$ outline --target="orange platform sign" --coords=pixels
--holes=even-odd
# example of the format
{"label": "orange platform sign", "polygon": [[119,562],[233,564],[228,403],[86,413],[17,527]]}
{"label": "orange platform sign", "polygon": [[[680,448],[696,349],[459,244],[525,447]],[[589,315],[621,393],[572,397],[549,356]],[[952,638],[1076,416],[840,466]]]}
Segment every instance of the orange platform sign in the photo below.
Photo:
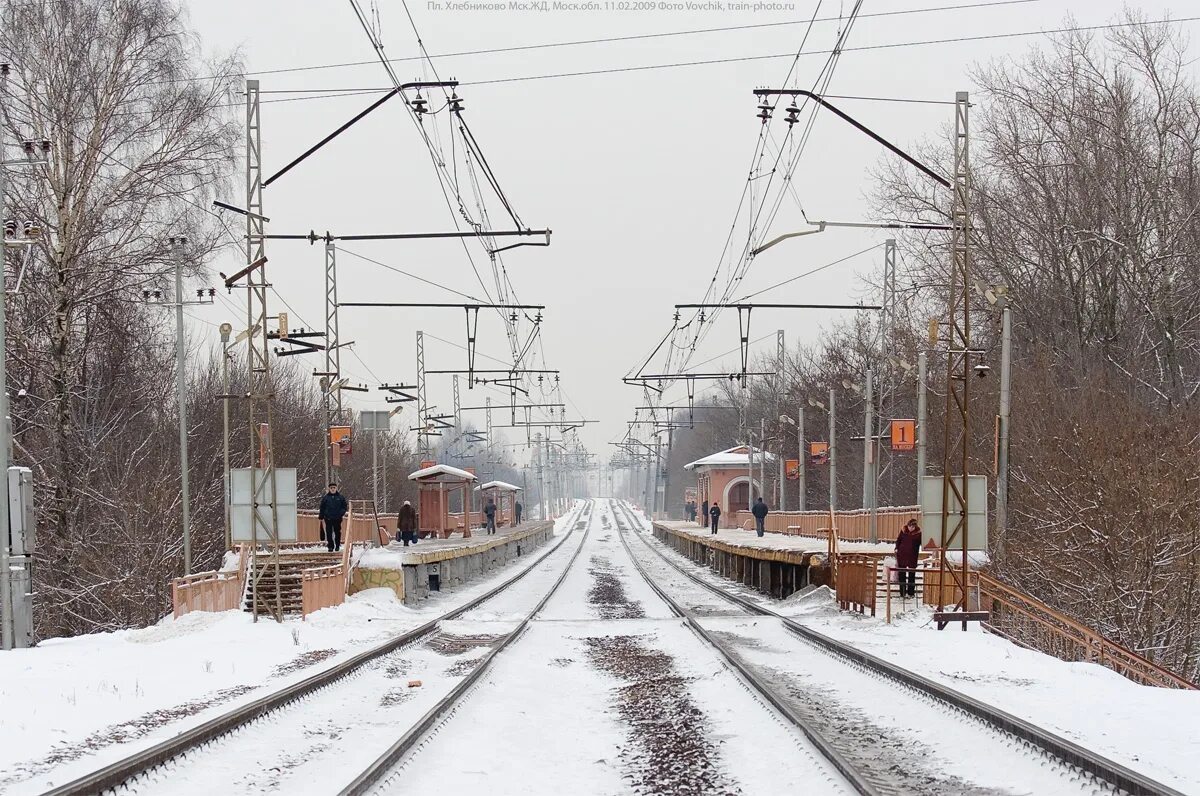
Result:
{"label": "orange platform sign", "polygon": [[785,462],[785,474],[786,480],[790,480],[792,481],[799,480],[800,474],[800,463],[799,459],[787,459]]}
{"label": "orange platform sign", "polygon": [[829,446],[827,442],[812,442],[810,445],[810,462],[815,465],[823,465],[828,464],[829,456]]}
{"label": "orange platform sign", "polygon": [[911,419],[892,419],[891,424],[891,450],[896,451],[913,451],[916,442],[915,437],[916,421]]}

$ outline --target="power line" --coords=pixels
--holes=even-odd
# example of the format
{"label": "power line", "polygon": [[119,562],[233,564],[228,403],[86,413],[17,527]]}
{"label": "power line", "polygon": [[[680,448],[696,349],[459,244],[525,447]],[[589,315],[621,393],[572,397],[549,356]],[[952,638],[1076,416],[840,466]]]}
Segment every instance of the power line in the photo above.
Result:
{"label": "power line", "polygon": [[818,267],[745,296],[736,300],[740,303],[769,291],[822,271],[855,258],[879,248],[882,244],[875,244],[871,246],[859,251]]}
{"label": "power line", "polygon": [[[402,63],[425,60],[530,51],[548,49],[666,38],[696,35],[787,27],[805,24],[810,24],[809,20],[789,20],[789,21],[671,31],[658,33],[636,34],[588,39],[538,43],[516,46],[430,54],[423,51],[422,55],[388,59],[386,63]],[[992,0],[987,2],[877,12],[860,15],[860,18],[880,18],[928,13],[1001,7],[1036,2],[1040,0]],[[377,60],[330,63],[250,71],[245,74],[257,76],[314,71],[371,65]],[[839,15],[812,19],[812,22],[840,22],[844,18]],[[230,74],[214,74],[197,79],[219,79],[242,76]]]}

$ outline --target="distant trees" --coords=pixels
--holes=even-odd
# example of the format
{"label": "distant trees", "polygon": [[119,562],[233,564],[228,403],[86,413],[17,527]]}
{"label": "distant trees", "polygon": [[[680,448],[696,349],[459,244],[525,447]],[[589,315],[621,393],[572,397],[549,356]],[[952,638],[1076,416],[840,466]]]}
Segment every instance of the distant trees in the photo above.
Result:
{"label": "distant trees", "polygon": [[167,587],[163,574],[176,571],[178,480],[171,465],[172,361],[165,316],[141,303],[141,289],[160,286],[169,263],[168,236],[184,235],[189,239],[188,262],[197,267],[220,244],[219,230],[205,210],[212,195],[230,175],[240,128],[227,109],[232,76],[241,70],[233,57],[202,65],[196,40],[184,27],[180,7],[166,0],[125,0],[110,3],[60,0],[5,3],[0,9],[0,48],[13,73],[0,104],[7,140],[48,137],[52,146],[49,168],[10,177],[7,204],[14,216],[38,219],[46,232],[42,244],[23,262],[14,255],[4,264],[6,279],[24,268],[21,293],[9,296],[7,352],[16,462],[35,468],[40,539],[35,571],[39,632],[44,636],[151,621],[161,608]]}

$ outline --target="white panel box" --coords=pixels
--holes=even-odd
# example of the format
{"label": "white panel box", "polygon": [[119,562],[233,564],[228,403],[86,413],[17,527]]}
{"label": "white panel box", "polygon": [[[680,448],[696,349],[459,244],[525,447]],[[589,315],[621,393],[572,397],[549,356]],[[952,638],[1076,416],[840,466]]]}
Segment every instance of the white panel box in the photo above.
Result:
{"label": "white panel box", "polygon": [[[987,477],[983,475],[969,475],[967,498],[969,514],[967,519],[968,549],[972,551],[986,551],[988,538],[988,488]],[[935,545],[941,545],[943,476],[924,476],[922,482],[922,520],[923,544],[932,540]],[[950,500],[949,529],[955,528],[963,508],[952,490]],[[951,550],[961,550],[961,536],[955,538],[951,545]],[[961,476],[955,476],[953,481],[961,487]]]}
{"label": "white panel box", "polygon": [[15,557],[32,555],[36,542],[36,529],[34,513],[34,500],[31,468],[12,466],[8,470],[9,502],[10,554]]}
{"label": "white panel box", "polygon": [[[275,499],[278,524],[278,538],[280,542],[294,542],[297,538],[297,470],[293,468],[275,468],[275,481],[279,496]],[[252,502],[250,472],[249,468],[236,468],[231,471],[232,482],[230,516],[232,541],[237,542],[252,542],[251,506]],[[269,482],[264,488],[258,509],[259,520],[268,528],[271,520],[271,498]],[[257,541],[261,544],[269,541],[260,524]],[[257,477],[262,478],[263,471],[256,468]]]}

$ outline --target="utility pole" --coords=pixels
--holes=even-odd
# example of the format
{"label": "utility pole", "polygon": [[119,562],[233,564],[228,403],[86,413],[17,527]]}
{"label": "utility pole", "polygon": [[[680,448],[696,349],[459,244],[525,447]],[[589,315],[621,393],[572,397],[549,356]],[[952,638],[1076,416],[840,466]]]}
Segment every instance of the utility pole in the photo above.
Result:
{"label": "utility pole", "polygon": [[924,350],[918,353],[917,378],[917,415],[916,426],[917,445],[916,462],[916,491],[917,505],[922,506],[924,502],[924,492],[923,479],[926,473],[927,439],[927,354]]}
{"label": "utility pole", "polygon": [[874,410],[874,380],[872,371],[867,368],[865,382],[865,398],[866,402],[864,452],[864,508],[869,509],[869,541],[874,544],[878,542],[876,499],[877,489],[875,480],[877,472],[877,462],[878,458],[875,415]]}
{"label": "utility pole", "polygon": [[836,456],[836,397],[835,390],[831,388],[829,392],[829,433],[828,456],[829,480],[829,503],[831,511],[836,511],[837,503]]}
{"label": "utility pole", "polygon": [[175,276],[176,344],[176,367],[177,409],[179,417],[179,448],[181,483],[181,505],[184,563],[184,576],[192,575],[192,562],[190,513],[187,412],[187,395],[185,366],[184,307],[182,263],[183,258],[182,247],[186,242],[186,238],[171,238],[170,243],[173,255]]}
{"label": "utility pole", "polygon": [[1011,404],[1011,309],[1007,305],[1002,308],[1002,335],[1000,381],[1000,407],[998,421],[998,434],[996,498],[996,526],[999,546],[1003,549],[1007,529],[1008,511],[1009,431]]}
{"label": "utility pole", "polygon": [[781,411],[781,396],[784,379],[784,366],[786,353],[785,336],[785,330],[777,330],[777,373],[775,385],[775,411],[774,415],[778,424],[779,434],[777,479],[778,487],[778,497],[777,510],[786,511],[785,447],[782,423],[779,419]]}
{"label": "utility pole", "polygon": [[230,441],[229,429],[230,423],[230,396],[229,363],[231,356],[229,352],[229,344],[233,325],[224,322],[219,327],[222,358],[222,394],[223,436],[222,440],[223,454],[224,527],[226,552],[232,549],[231,508]]}
{"label": "utility pole", "polygon": [[797,430],[798,457],[798,481],[799,485],[798,506],[798,511],[802,512],[806,511],[806,471],[805,434],[805,410],[802,405],[798,407]]}
{"label": "utility pole", "polygon": [[760,474],[759,487],[759,496],[765,498],[763,494],[765,490],[765,457],[766,455],[765,418],[760,418],[760,436],[762,443],[763,449],[760,453],[760,459],[759,470]]}
{"label": "utility pole", "polygon": [[670,519],[669,499],[670,471],[670,467],[673,442],[673,426],[668,426],[667,433],[667,453],[663,468],[664,480],[664,497],[663,499],[664,519]]}
{"label": "utility pole", "polygon": [[[268,330],[267,292],[270,286],[265,273],[266,263],[261,164],[260,87],[258,80],[246,80],[246,205],[247,267],[241,275],[246,277],[248,346],[248,422],[250,453],[252,590],[252,614],[256,622],[260,580],[269,573],[277,584],[280,576],[277,490],[272,433],[274,415],[273,386],[270,373],[270,348]],[[266,568],[256,566],[261,531],[270,550],[270,559]],[[273,617],[281,623],[283,616],[281,591],[277,589],[274,604],[267,606]],[[269,508],[269,521],[263,515],[263,507]],[[256,331],[261,343],[256,346],[255,337]]]}
{"label": "utility pole", "polygon": [[[969,124],[969,92],[957,92],[955,102],[955,125],[951,219],[951,260],[948,303],[946,392],[944,426],[942,502],[940,536],[941,559],[939,569],[940,595],[951,578],[961,596],[959,604],[964,610],[968,607],[969,549],[969,474],[970,428],[969,407],[972,351],[970,300],[971,286]],[[961,554],[957,569],[948,562],[947,554],[956,542]],[[953,503],[957,503],[957,517],[951,514]],[[965,619],[961,629],[967,630]]]}
{"label": "utility pole", "polygon": [[325,262],[325,300],[326,334],[323,403],[325,426],[322,443],[325,469],[325,484],[332,483],[332,446],[329,429],[334,425],[340,425],[343,417],[342,395],[340,387],[340,337],[338,307],[336,246],[333,240],[326,240],[324,248]]}
{"label": "utility pole", "polygon": [[418,453],[422,460],[428,460],[430,455],[429,439],[427,433],[425,416],[428,409],[426,393],[426,378],[423,331],[416,331],[417,356],[417,423]]}
{"label": "utility pole", "polygon": [[[40,142],[41,160],[37,157],[34,141],[24,141],[25,160],[4,160],[4,141],[0,129],[0,222],[5,225],[0,237],[0,626],[0,649],[8,650],[16,646],[25,646],[25,640],[17,637],[15,622],[17,607],[14,600],[20,595],[14,594],[14,581],[10,543],[11,528],[9,513],[11,498],[9,487],[9,468],[11,460],[12,432],[7,392],[6,329],[6,284],[7,246],[11,244],[31,245],[40,234],[40,228],[31,221],[22,225],[26,241],[9,240],[16,235],[16,225],[7,222],[5,202],[7,167],[45,165],[50,149],[50,142],[44,139]],[[0,66],[0,83],[6,83],[10,69],[9,64],[3,62]]]}

